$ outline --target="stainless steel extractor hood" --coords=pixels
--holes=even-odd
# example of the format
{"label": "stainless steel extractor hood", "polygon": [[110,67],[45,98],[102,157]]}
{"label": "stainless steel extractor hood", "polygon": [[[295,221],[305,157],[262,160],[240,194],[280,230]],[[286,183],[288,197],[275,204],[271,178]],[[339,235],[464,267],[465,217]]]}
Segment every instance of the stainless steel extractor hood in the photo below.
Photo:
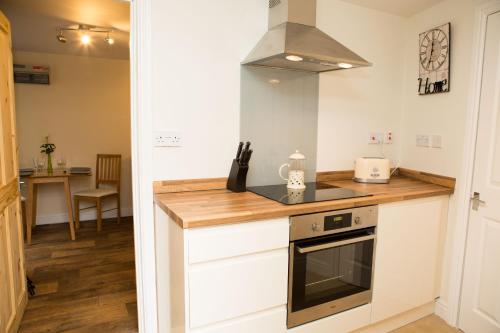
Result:
{"label": "stainless steel extractor hood", "polygon": [[242,63],[245,65],[314,72],[321,72],[365,66],[372,66],[370,63],[325,33],[315,27],[316,23],[316,0],[269,0],[269,30],[262,38]]}

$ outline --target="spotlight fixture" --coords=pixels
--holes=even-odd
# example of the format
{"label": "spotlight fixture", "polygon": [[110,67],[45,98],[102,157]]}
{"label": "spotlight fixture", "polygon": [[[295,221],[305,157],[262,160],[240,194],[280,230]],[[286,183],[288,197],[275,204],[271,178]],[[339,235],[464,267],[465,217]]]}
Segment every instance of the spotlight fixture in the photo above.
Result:
{"label": "spotlight fixture", "polygon": [[115,41],[113,40],[115,39],[111,38],[109,33],[108,32],[106,39],[105,37],[105,41],[110,45],[113,45]]}
{"label": "spotlight fixture", "polygon": [[353,65],[348,63],[338,63],[338,67],[345,69],[348,69],[353,67]]}
{"label": "spotlight fixture", "polygon": [[299,56],[295,55],[287,55],[285,58],[290,61],[297,62],[303,61],[303,58]]}
{"label": "spotlight fixture", "polygon": [[56,37],[58,41],[62,43],[66,43],[67,41],[66,37],[63,34],[61,30],[60,29]]}
{"label": "spotlight fixture", "polygon": [[81,42],[83,45],[87,45],[90,44],[91,40],[90,36],[87,34],[83,34],[81,37]]}
{"label": "spotlight fixture", "polygon": [[62,43],[66,43],[69,39],[63,35],[63,31],[66,32],[74,32],[79,33],[79,39],[82,45],[89,45],[92,41],[92,35],[98,33],[96,34],[103,33],[107,36],[103,39],[107,44],[112,45],[116,42],[111,36],[113,29],[104,27],[90,26],[88,25],[79,24],[63,27],[59,27],[58,32],[56,36],[57,40]]}

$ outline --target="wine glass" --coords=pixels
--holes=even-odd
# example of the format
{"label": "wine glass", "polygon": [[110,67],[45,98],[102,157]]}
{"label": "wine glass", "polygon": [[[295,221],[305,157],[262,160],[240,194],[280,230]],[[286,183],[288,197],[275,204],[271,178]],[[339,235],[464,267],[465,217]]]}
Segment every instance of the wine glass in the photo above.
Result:
{"label": "wine glass", "polygon": [[66,158],[61,156],[57,161],[58,168],[64,171],[65,171],[66,165]]}
{"label": "wine glass", "polygon": [[45,158],[41,157],[39,157],[36,159],[37,167],[37,172],[42,172],[45,168],[46,161]]}

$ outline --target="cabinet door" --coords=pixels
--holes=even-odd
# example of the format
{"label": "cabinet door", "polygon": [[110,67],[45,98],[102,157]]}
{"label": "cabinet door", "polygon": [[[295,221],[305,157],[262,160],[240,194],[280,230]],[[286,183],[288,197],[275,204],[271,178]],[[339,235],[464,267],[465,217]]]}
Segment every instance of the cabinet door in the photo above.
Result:
{"label": "cabinet door", "polygon": [[446,223],[448,196],[407,201],[379,206],[379,219],[377,229],[377,238],[373,296],[372,305],[372,323],[377,322],[425,304],[434,300],[437,293],[436,289],[440,275],[444,231],[443,227]]}

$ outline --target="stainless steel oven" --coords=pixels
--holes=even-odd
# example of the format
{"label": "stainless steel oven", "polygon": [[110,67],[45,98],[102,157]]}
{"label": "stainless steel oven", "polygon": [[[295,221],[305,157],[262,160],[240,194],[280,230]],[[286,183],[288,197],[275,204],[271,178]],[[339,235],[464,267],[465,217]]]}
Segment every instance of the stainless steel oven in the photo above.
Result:
{"label": "stainless steel oven", "polygon": [[296,216],[291,217],[290,233],[291,237],[289,262],[288,311],[287,326],[290,328],[371,302],[378,206],[369,206],[351,209]]}

